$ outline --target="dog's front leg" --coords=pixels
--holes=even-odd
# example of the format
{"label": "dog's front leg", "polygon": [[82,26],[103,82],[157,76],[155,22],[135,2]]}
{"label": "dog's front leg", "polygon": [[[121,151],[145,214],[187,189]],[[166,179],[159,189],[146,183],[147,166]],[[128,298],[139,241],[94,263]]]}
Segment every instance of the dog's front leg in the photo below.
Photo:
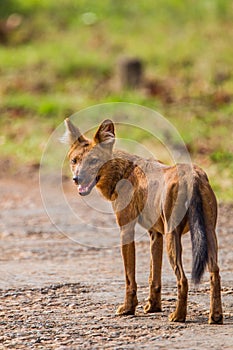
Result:
{"label": "dog's front leg", "polygon": [[145,313],[157,312],[161,312],[161,270],[162,266],[163,244],[163,235],[151,229],[149,230],[150,238],[150,250],[151,254],[150,271],[149,283],[150,287],[150,291],[148,301],[144,308]]}
{"label": "dog's front leg", "polygon": [[121,228],[121,248],[124,265],[125,273],[125,280],[126,284],[125,299],[124,304],[118,307],[116,314],[119,315],[134,315],[136,307],[138,303],[137,296],[137,286],[135,278],[135,252],[134,231],[134,227],[126,228]]}

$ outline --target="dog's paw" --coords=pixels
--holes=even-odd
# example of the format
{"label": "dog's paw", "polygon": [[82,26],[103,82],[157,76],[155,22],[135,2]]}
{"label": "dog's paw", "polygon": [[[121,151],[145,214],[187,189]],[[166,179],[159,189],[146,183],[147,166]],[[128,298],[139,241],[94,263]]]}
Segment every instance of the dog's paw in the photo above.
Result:
{"label": "dog's paw", "polygon": [[125,305],[125,304],[121,305],[120,305],[117,310],[116,313],[116,315],[121,316],[134,315],[135,313],[135,308],[131,309],[127,308]]}
{"label": "dog's paw", "polygon": [[180,314],[175,311],[176,312],[171,313],[169,316],[169,321],[174,322],[185,322],[186,316],[187,315],[184,315],[180,313]]}
{"label": "dog's paw", "polygon": [[153,304],[149,301],[148,301],[146,305],[144,307],[144,312],[147,313],[153,313],[160,312],[162,311],[161,306],[160,306]]}

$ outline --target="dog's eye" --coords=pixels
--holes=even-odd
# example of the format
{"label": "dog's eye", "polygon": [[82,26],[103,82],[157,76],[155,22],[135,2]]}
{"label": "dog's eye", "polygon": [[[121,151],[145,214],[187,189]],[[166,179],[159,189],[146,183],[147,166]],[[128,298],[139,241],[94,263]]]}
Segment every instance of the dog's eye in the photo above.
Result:
{"label": "dog's eye", "polygon": [[72,164],[76,164],[77,162],[76,158],[72,158],[74,159],[71,159],[71,162]]}

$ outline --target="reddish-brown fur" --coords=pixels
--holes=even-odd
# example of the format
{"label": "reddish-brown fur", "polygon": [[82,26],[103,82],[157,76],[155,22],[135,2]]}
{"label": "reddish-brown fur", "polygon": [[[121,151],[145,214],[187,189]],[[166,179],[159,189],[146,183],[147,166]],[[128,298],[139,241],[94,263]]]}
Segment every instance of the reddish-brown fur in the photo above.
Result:
{"label": "reddish-brown fur", "polygon": [[179,164],[175,166],[167,166],[153,159],[145,159],[113,148],[115,139],[114,126],[110,120],[106,120],[101,124],[92,141],[85,138],[69,119],[66,119],[66,136],[71,146],[68,156],[71,163],[71,168],[75,182],[81,195],[87,195],[95,185],[106,199],[111,201],[121,232],[122,254],[125,271],[126,290],[124,303],[117,310],[117,315],[125,315],[134,314],[138,303],[137,296],[137,286],[135,278],[135,254],[134,231],[137,222],[149,231],[151,259],[149,283],[150,288],[148,301],[144,308],[145,313],[161,311],[161,274],[163,247],[163,236],[165,239],[168,256],[177,278],[178,299],[175,311],[168,317],[172,321],[184,322],[186,318],[187,304],[188,283],[182,265],[182,255],[181,236],[188,231],[191,231],[193,258],[193,280],[198,284],[207,264],[210,272],[210,306],[209,323],[222,323],[221,291],[219,270],[217,262],[217,241],[215,231],[217,212],[217,205],[215,197],[204,171],[197,167],[185,164]]}

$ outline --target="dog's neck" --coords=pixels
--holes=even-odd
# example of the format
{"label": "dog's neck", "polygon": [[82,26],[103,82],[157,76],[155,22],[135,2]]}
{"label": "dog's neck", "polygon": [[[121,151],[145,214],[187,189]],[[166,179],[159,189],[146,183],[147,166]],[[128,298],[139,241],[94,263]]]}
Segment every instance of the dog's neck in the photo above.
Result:
{"label": "dog's neck", "polygon": [[100,180],[97,185],[97,187],[105,198],[112,201],[116,199],[116,187],[119,181],[123,179],[127,179],[133,176],[133,171],[136,165],[134,163],[134,156],[124,152],[115,150],[113,153],[113,156],[111,160],[106,163],[103,167],[101,176]]}

